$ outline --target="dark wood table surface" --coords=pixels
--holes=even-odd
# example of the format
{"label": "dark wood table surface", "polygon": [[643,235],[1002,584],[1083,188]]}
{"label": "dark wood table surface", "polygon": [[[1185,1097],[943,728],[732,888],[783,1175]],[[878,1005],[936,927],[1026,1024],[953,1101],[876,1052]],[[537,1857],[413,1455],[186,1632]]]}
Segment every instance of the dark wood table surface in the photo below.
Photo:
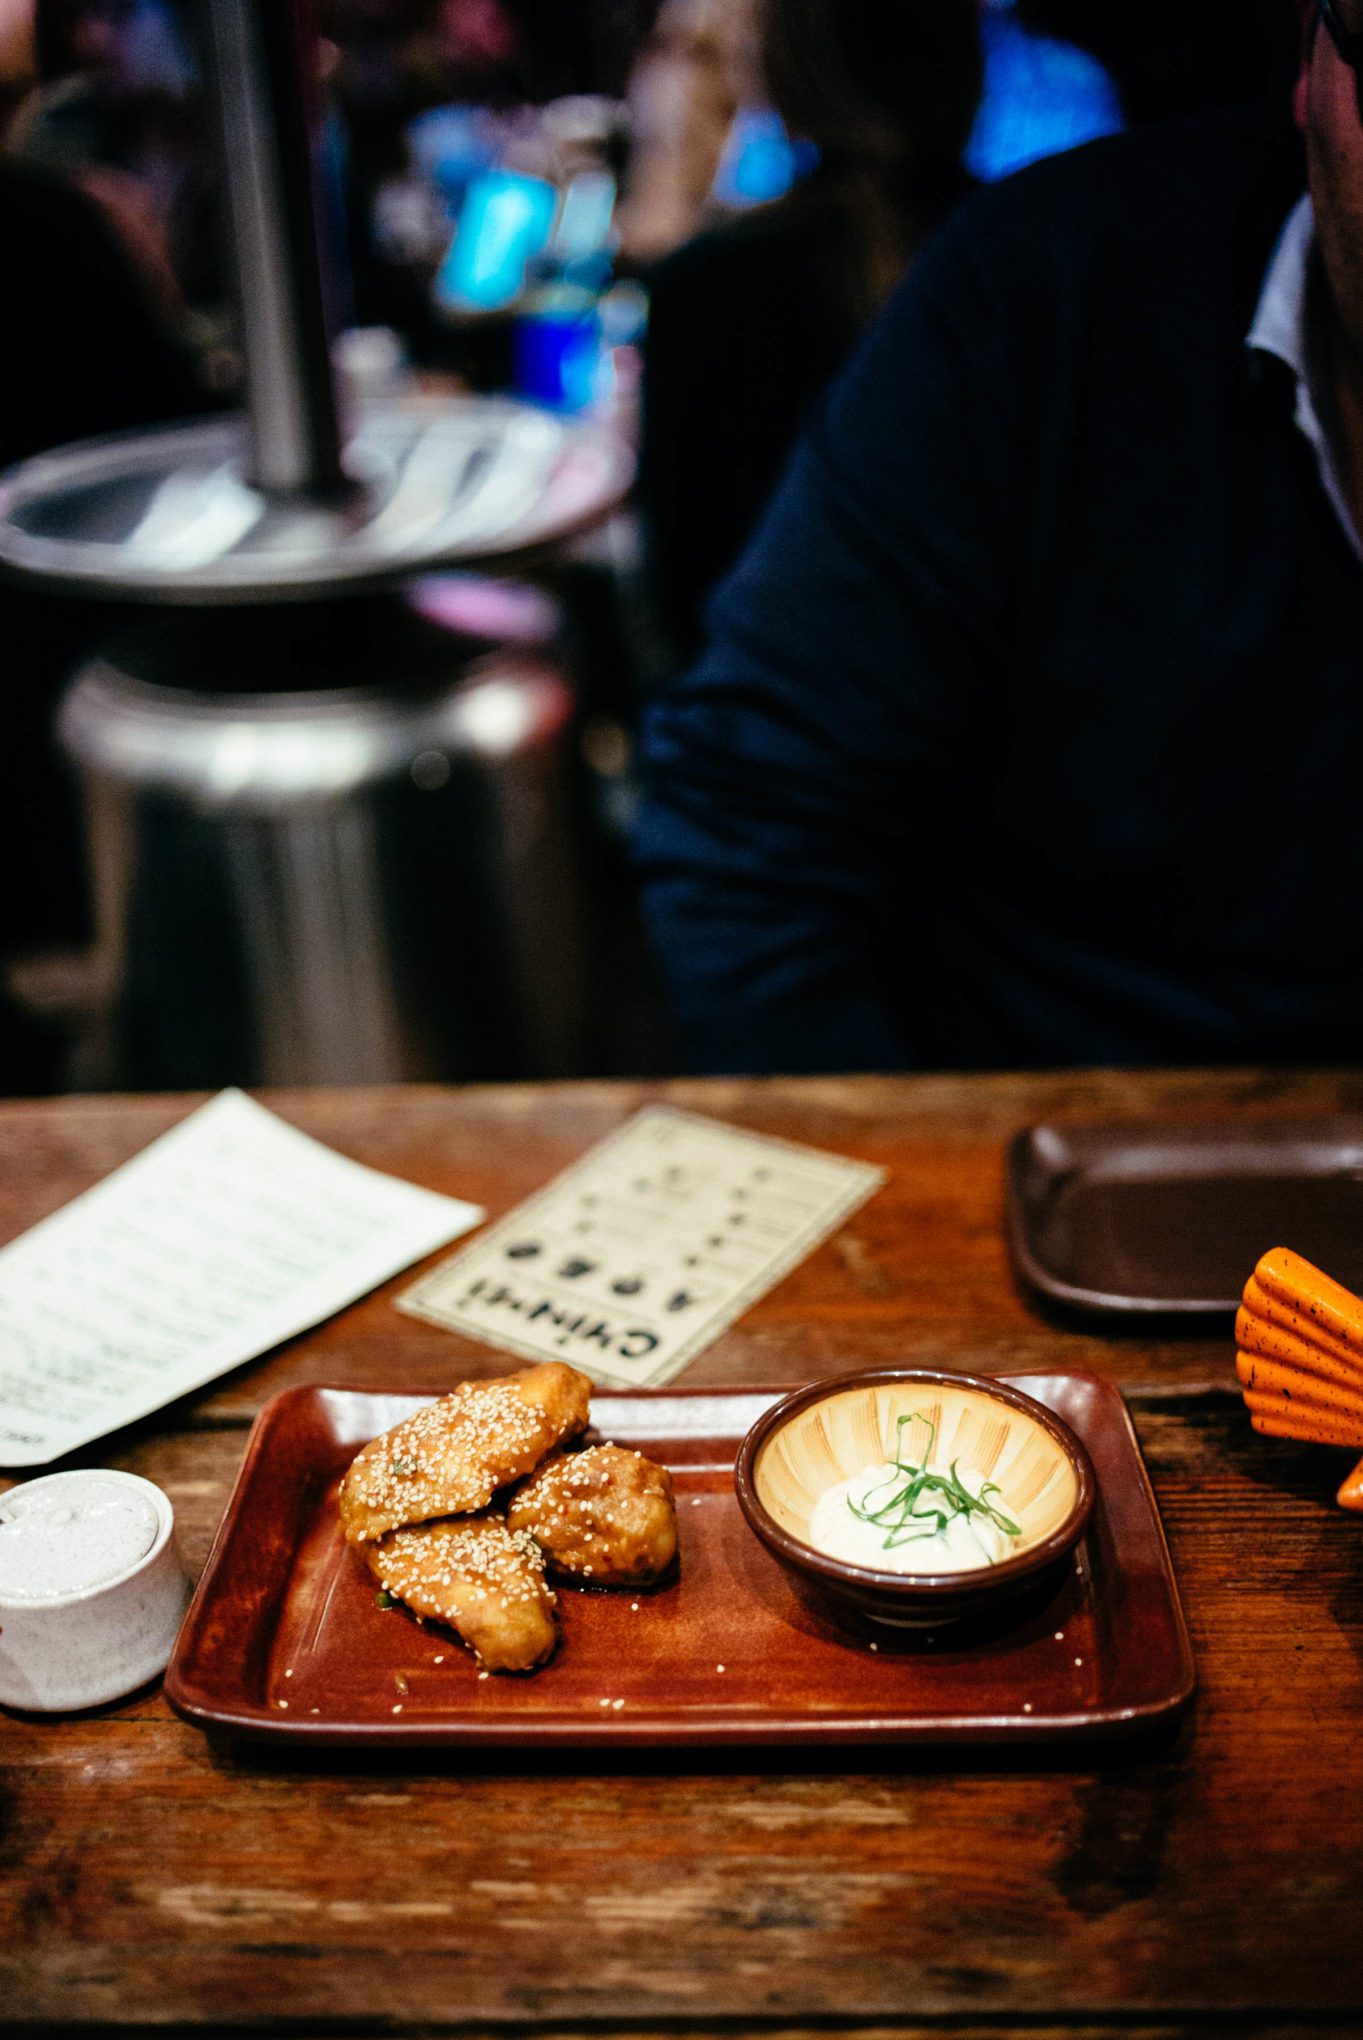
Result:
{"label": "dark wood table surface", "polygon": [[[278,1093],[268,1101],[301,1127],[364,1161],[504,1211],[653,1096],[886,1165],[888,1187],[687,1370],[686,1383],[780,1384],[891,1361],[994,1371],[1044,1363],[1089,1365],[1123,1385],[1155,1484],[1197,1656],[1199,1693],[1177,1730],[1151,1744],[1034,1751],[891,1751],[631,1759],[295,1758],[215,1744],[171,1714],[157,1687],[78,1718],[0,1716],[0,2029],[255,2029],[296,2034],[893,2034],[1135,2036],[1363,2033],[1363,1523],[1333,1507],[1340,1456],[1256,1438],[1238,1404],[1229,1336],[1119,1334],[1047,1321],[1015,1289],[1001,1231],[1003,1144],[1035,1120],[1259,1120],[1363,1110],[1363,1074],[1101,1074],[1020,1079],[872,1079]],[[506,1358],[392,1310],[396,1282],[322,1328],[74,1459],[144,1472],[171,1494],[191,1565],[203,1564],[259,1405],[282,1386],[312,1381],[436,1390],[467,1374],[505,1371]],[[66,1100],[0,1106],[0,1239],[11,1237],[128,1158],[196,1101],[161,1097]]]}

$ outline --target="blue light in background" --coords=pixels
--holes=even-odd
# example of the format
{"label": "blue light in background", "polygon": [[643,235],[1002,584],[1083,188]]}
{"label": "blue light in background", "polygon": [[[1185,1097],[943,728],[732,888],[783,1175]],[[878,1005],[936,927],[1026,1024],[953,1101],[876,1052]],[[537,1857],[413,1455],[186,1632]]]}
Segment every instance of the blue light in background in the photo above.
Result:
{"label": "blue light in background", "polygon": [[491,311],[511,303],[523,290],[528,263],[548,244],[558,203],[557,191],[550,182],[496,169],[475,176],[467,190],[454,236],[434,283],[437,302],[450,310]]}
{"label": "blue light in background", "polygon": [[616,194],[616,181],[610,174],[602,171],[586,171],[573,176],[565,189],[553,235],[551,254],[561,264],[581,264],[602,257],[609,249]]}
{"label": "blue light in background", "polygon": [[818,151],[811,143],[792,141],[779,114],[768,108],[743,108],[735,115],[710,193],[717,203],[731,209],[742,209],[780,198],[817,163]]}
{"label": "blue light in background", "polygon": [[523,315],[516,320],[513,339],[514,386],[519,396],[561,412],[576,412],[588,408],[598,396],[602,367],[601,324],[595,292],[576,284],[558,283],[537,291]]}
{"label": "blue light in background", "polygon": [[1038,159],[1121,130],[1125,125],[1116,85],[1098,59],[1073,45],[1032,32],[1017,21],[1008,4],[986,5],[980,19],[985,62],[983,96],[964,159],[967,168],[980,179],[992,182]]}

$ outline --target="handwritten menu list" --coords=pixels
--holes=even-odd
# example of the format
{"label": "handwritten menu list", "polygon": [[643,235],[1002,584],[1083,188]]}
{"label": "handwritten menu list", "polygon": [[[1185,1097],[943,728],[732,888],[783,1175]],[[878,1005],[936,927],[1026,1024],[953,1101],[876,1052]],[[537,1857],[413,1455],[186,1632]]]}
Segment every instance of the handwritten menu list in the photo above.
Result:
{"label": "handwritten menu list", "polygon": [[604,1384],[622,1387],[654,1386],[668,1380],[871,1194],[885,1178],[876,1167],[659,1106],[644,1111],[398,1299],[400,1308],[531,1359],[566,1359]]}
{"label": "handwritten menu list", "polygon": [[478,1222],[481,1209],[392,1178],[335,1154],[237,1091],[225,1091],[116,1172],[0,1251],[0,1465],[40,1465],[147,1413],[319,1321]]}

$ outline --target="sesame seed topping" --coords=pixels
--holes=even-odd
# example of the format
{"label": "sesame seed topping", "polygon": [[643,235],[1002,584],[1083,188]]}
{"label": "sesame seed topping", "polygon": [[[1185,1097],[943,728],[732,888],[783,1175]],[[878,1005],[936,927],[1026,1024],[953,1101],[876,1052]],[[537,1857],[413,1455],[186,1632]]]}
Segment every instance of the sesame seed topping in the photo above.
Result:
{"label": "sesame seed topping", "polygon": [[555,1570],[595,1585],[634,1584],[660,1576],[672,1562],[676,1547],[675,1506],[671,1474],[664,1468],[610,1443],[573,1451],[558,1451],[512,1494],[508,1507],[508,1523],[531,1536],[542,1547]]}
{"label": "sesame seed topping", "polygon": [[553,1447],[584,1429],[587,1413],[588,1380],[559,1362],[496,1381],[461,1384],[452,1394],[422,1408],[364,1448],[347,1471],[341,1494],[342,1521],[352,1541],[368,1541],[402,1525],[482,1509],[500,1486],[529,1474]]}
{"label": "sesame seed topping", "polygon": [[[453,1625],[481,1662],[485,1655],[491,1670],[527,1670],[551,1654],[557,1632],[552,1613],[557,1599],[544,1581],[544,1556],[530,1537],[509,1530],[504,1519],[494,1516],[443,1519],[390,1532],[370,1548],[369,1564],[387,1591],[414,1610]],[[399,1692],[405,1690],[404,1675],[396,1674]]]}

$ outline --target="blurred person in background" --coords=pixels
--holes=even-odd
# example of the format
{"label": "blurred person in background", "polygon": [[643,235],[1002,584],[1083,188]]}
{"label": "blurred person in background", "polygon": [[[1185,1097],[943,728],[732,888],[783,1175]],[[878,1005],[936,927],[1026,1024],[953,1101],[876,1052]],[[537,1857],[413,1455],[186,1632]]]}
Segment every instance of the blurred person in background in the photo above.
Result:
{"label": "blurred person in background", "polygon": [[913,254],[970,185],[960,161],[977,105],[981,75],[978,0],[759,0],[755,24],[761,81],[789,134],[817,154],[816,166],[784,196],[710,230],[661,262],[650,274],[650,315],[645,344],[640,492],[656,609],[678,653],[689,657],[699,642],[702,605],[747,542],[813,403],[891,291]]}
{"label": "blurred person in background", "polygon": [[0,271],[8,304],[0,328],[0,467],[71,440],[184,415],[207,407],[192,357],[172,332],[154,282],[96,201],[76,186],[17,160],[0,157]]}
{"label": "blurred person in background", "polygon": [[808,434],[753,545],[715,603],[706,655],[651,711],[640,849],[654,931],[699,1063],[714,1070],[771,1070],[1353,1060],[1363,1033],[1363,837],[1355,786],[1363,717],[1363,3],[1323,0],[1305,8],[1298,84],[1269,104],[1117,137],[1038,165],[972,198],[924,251]]}
{"label": "blurred person in background", "polygon": [[204,259],[206,181],[199,137],[196,69],[182,0],[35,0],[36,85],[10,126],[8,150],[13,155],[71,181],[99,204],[156,294],[166,320],[183,322],[187,295],[197,298],[205,266],[217,286],[216,263]]}
{"label": "blurred person in background", "polygon": [[[975,178],[990,182],[1043,157],[1172,113],[1252,102],[1274,86],[1291,62],[1291,9],[1225,0],[1151,0],[1143,9],[1095,8],[1086,0],[980,0],[978,51],[968,6],[828,5],[673,0],[662,12],[631,83],[632,165],[620,216],[622,260],[645,267],[654,300],[646,363],[641,501],[648,529],[655,614],[665,629],[664,666],[699,650],[703,604],[748,538],[817,395],[905,265],[910,248]],[[736,220],[726,214],[722,165],[751,106],[767,99],[785,116],[799,155],[820,168],[783,198]],[[913,162],[914,136],[921,148],[937,147],[937,173],[927,181]]]}
{"label": "blurred person in background", "polygon": [[[6,305],[0,324],[0,467],[79,438],[183,416],[204,407],[194,362],[170,326],[164,268],[126,228],[126,218],[72,174],[7,153],[0,155],[0,269]],[[55,1089],[60,1081],[60,1038],[25,1014],[9,994],[5,977],[16,956],[73,945],[86,933],[86,903],[74,801],[52,747],[51,724],[59,688],[100,631],[100,607],[0,583],[0,673],[4,688],[6,739],[0,785],[0,863],[9,875],[0,909],[0,1092]],[[0,52],[6,63],[0,96],[22,111],[40,85],[41,16],[11,0],[0,0]]]}
{"label": "blurred person in background", "polygon": [[150,177],[114,164],[119,147],[101,115],[88,111],[70,128],[45,129],[44,107],[85,104],[85,86],[95,101],[120,99],[100,78],[148,81],[157,68],[164,9],[135,0],[0,0],[0,55],[9,54],[0,94],[15,110],[0,158],[0,276],[5,280],[6,316],[0,323],[0,467],[79,437],[176,418],[205,406],[193,359],[175,328],[179,300]]}
{"label": "blurred person in background", "polygon": [[634,269],[654,263],[695,234],[705,222],[716,177],[738,110],[762,92],[755,38],[755,9],[761,0],[665,0],[631,74],[627,94],[631,141],[629,164],[616,222],[621,261]]}

